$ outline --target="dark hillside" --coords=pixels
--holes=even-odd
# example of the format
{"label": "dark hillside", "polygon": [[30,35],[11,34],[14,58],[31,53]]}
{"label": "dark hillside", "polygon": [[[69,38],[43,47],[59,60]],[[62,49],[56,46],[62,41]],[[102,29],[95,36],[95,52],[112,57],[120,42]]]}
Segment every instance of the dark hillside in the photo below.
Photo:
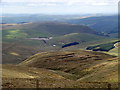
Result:
{"label": "dark hillside", "polygon": [[72,33],[84,33],[97,34],[95,31],[88,27],[83,25],[76,25],[72,24],[60,23],[49,22],[47,23],[34,23],[21,25],[9,26],[3,27],[4,30],[9,29],[17,29],[24,30],[24,32],[28,33],[28,34],[32,32],[33,34],[41,32],[45,32],[50,34],[53,35],[58,35],[56,36]]}
{"label": "dark hillside", "polygon": [[102,32],[110,34],[114,33],[118,33],[118,16],[116,15],[112,16],[106,16],[92,17],[80,19],[72,19],[67,21],[68,23],[75,24],[84,24],[90,27],[96,31],[98,32]]}

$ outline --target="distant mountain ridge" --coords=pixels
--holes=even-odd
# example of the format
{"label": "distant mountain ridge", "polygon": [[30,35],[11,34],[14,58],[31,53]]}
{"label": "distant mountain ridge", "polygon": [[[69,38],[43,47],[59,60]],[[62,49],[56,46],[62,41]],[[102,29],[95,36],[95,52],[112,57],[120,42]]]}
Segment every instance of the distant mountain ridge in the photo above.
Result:
{"label": "distant mountain ridge", "polygon": [[99,32],[110,33],[108,34],[114,33],[118,33],[118,15],[114,15],[112,16],[101,16],[97,17],[96,15],[96,17],[92,17],[80,19],[72,19],[65,22],[67,22],[73,24],[83,24],[88,26],[95,30],[95,31]]}
{"label": "distant mountain ridge", "polygon": [[18,29],[26,31],[29,33],[28,31],[38,32],[36,33],[41,32],[46,32],[52,35],[58,35],[56,36],[63,35],[73,33],[86,33],[95,34],[99,34],[92,29],[87,26],[83,25],[77,25],[64,23],[52,22],[41,23],[37,22],[38,23],[33,23],[20,25],[8,26],[3,27],[3,29]]}

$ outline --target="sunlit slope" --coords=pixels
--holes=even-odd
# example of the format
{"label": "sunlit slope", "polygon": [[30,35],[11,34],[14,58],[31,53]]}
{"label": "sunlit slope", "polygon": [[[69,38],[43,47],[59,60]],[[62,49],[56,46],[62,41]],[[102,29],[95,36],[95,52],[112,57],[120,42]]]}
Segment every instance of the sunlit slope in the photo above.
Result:
{"label": "sunlit slope", "polygon": [[[51,88],[55,87],[53,88],[57,87],[55,88],[62,87],[66,88],[69,87],[74,87],[74,81],[69,79],[67,79],[64,77],[58,74],[56,74],[57,72],[55,74],[55,71],[48,70],[40,68],[35,68],[31,67],[33,68],[27,67],[23,67],[12,65],[3,65],[2,74],[2,84],[3,88],[36,88],[36,79],[40,80],[39,81],[39,88]],[[69,77],[73,76],[65,73],[65,75],[67,75]]]}
{"label": "sunlit slope", "polygon": [[107,53],[111,55],[119,56],[119,46],[120,40],[112,40],[103,44],[100,44],[89,46],[85,49],[96,51],[101,51],[105,53]]}
{"label": "sunlit slope", "polygon": [[[35,55],[30,57],[30,58],[23,62],[18,65],[21,66],[26,66],[38,68],[42,68],[54,70],[60,71],[72,74],[76,76],[75,78],[80,80],[83,81],[88,80],[92,81],[113,82],[117,82],[117,62],[118,58],[117,57],[102,53],[97,52],[83,51],[60,51],[58,52],[47,52],[39,53]],[[113,79],[113,75],[115,76]],[[90,78],[92,77],[93,79]],[[116,77],[115,75],[116,73]],[[108,77],[109,75],[109,79]]]}
{"label": "sunlit slope", "polygon": [[98,64],[92,66],[85,70],[88,71],[94,71],[92,73],[83,77],[78,80],[79,81],[83,81],[87,82],[88,81],[92,81],[97,82],[98,81],[113,82],[118,82],[118,58],[113,58],[115,59],[109,59],[108,61],[102,62]]}
{"label": "sunlit slope", "polygon": [[[34,55],[29,58],[21,63],[17,65],[3,65],[2,70],[2,85],[3,87],[20,88],[36,88],[36,82],[37,84],[36,78],[39,82],[39,88],[84,88],[93,88],[97,87],[98,88],[102,87],[106,88],[108,85],[107,83],[103,83],[103,82],[107,82],[111,83],[112,87],[117,87],[118,77],[118,57],[112,56],[104,53],[87,51],[77,51],[73,50],[75,51],[66,51],[46,52],[42,52]],[[88,82],[99,82],[97,83],[86,83]]]}
{"label": "sunlit slope", "polygon": [[118,56],[120,55],[119,53],[119,49],[117,48],[115,48],[111,50],[108,52],[108,54]]}
{"label": "sunlit slope", "polygon": [[63,77],[52,72],[52,71],[40,68],[38,70],[37,68],[23,67],[12,65],[7,64],[9,65],[3,65],[3,67],[2,72],[3,70],[2,77],[5,78],[52,78],[61,79],[65,79]]}

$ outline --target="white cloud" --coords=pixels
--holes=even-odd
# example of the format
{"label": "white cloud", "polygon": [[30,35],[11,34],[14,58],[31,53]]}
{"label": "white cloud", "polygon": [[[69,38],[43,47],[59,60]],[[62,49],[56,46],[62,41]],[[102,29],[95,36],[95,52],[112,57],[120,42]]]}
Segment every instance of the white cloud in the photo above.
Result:
{"label": "white cloud", "polygon": [[[31,4],[28,4],[28,6],[33,6],[34,7],[39,5],[44,6],[53,6],[57,5],[57,4],[62,3],[65,5],[70,6],[78,4],[87,5],[93,5],[97,6],[108,5],[114,5],[118,4],[118,1],[120,0],[2,0],[2,2],[10,2],[8,3],[17,2],[26,3],[26,2]],[[40,3],[38,4],[33,4],[35,3]],[[54,3],[58,3],[56,4]]]}
{"label": "white cloud", "polygon": [[98,5],[96,6],[101,5],[99,6],[105,5],[109,5],[109,3],[92,3],[92,5]]}
{"label": "white cloud", "polygon": [[104,2],[117,2],[117,4],[119,0],[2,0],[2,2],[95,2],[99,1]]}
{"label": "white cloud", "polygon": [[73,3],[74,2],[70,1],[66,4],[69,6],[73,5]]}
{"label": "white cloud", "polygon": [[2,0],[3,3],[1,4],[5,7],[3,7],[4,11],[5,14],[5,12],[10,13],[44,13],[57,14],[55,13],[59,14],[78,13],[116,13],[117,11],[118,0]]}
{"label": "white cloud", "polygon": [[33,7],[38,5],[34,4],[31,3],[26,6],[33,6]]}
{"label": "white cloud", "polygon": [[2,0],[2,2],[64,2],[69,0]]}
{"label": "white cloud", "polygon": [[43,2],[45,3],[29,3],[26,5],[32,7],[43,6],[56,6],[58,4],[54,3],[47,3]]}

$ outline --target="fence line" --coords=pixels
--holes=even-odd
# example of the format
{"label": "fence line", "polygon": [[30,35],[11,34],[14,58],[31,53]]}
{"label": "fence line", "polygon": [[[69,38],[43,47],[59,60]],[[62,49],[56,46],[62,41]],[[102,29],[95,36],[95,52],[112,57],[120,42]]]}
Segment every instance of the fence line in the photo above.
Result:
{"label": "fence line", "polygon": [[[39,85],[41,83],[39,78],[3,78],[4,79],[3,82],[4,80],[6,81],[8,79],[12,81],[13,80],[14,81],[15,79],[18,79],[18,80],[30,80],[31,81],[31,80],[34,80],[35,83],[34,83],[36,90],[38,90],[38,88],[40,88]],[[92,85],[93,84],[93,85],[96,84],[96,86],[101,84],[102,85],[102,84],[105,84],[105,87],[108,88],[108,90],[111,90],[112,87],[112,83],[109,82],[77,82],[80,83],[82,85],[82,84],[86,84],[87,85],[87,84],[91,84]],[[114,83],[117,83],[117,82],[114,82]],[[6,80],[5,79],[6,79]],[[32,82],[33,82],[33,81]]]}

